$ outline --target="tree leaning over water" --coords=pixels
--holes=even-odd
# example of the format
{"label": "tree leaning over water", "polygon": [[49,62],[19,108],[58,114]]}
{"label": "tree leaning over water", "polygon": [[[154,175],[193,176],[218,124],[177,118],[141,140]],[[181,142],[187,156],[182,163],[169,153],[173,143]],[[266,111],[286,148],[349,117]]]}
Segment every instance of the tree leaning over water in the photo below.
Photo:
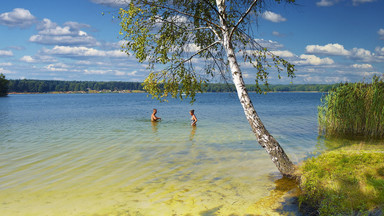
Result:
{"label": "tree leaning over water", "polygon": [[[252,28],[268,3],[294,3],[294,0],[272,0],[268,1],[258,0],[195,0],[191,1],[179,0],[130,0],[126,7],[120,9],[119,16],[121,28],[120,34],[124,37],[125,44],[121,47],[128,55],[132,54],[142,63],[147,63],[151,72],[144,82],[144,89],[154,97],[160,100],[165,100],[168,95],[177,98],[191,97],[192,103],[195,99],[195,93],[203,91],[202,87],[211,79],[218,77],[226,80],[231,78],[236,87],[237,93],[247,119],[250,124],[259,144],[267,151],[277,168],[284,176],[293,177],[295,167],[277,141],[266,129],[259,117],[248,94],[237,58],[241,58],[245,63],[254,67],[256,71],[255,79],[257,90],[261,93],[260,83],[268,85],[269,73],[274,66],[279,79],[282,71],[287,71],[288,77],[294,78],[294,66],[271,52],[252,37],[253,33]],[[155,70],[160,66],[162,70]]]}

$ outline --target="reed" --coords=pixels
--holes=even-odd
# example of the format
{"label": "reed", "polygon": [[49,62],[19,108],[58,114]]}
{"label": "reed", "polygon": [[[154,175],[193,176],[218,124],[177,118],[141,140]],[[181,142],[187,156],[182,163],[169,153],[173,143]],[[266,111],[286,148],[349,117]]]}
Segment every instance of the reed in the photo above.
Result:
{"label": "reed", "polygon": [[321,104],[318,108],[318,117],[320,133],[324,134],[325,136],[338,137],[356,137],[380,139],[384,139],[384,84],[383,80],[376,76],[374,76],[371,83],[366,83],[362,82],[356,83],[349,83],[341,84],[337,88],[333,89],[321,99]]}

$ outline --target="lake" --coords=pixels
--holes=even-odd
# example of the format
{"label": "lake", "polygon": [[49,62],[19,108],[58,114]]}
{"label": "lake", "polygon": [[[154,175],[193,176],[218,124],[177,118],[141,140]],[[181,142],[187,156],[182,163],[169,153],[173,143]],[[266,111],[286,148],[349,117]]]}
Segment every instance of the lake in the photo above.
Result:
{"label": "lake", "polygon": [[[0,215],[160,215],[236,215],[257,214],[258,202],[271,194],[276,187],[275,183],[281,176],[266,152],[258,144],[245,117],[235,93],[208,93],[197,96],[197,101],[192,105],[185,101],[171,100],[167,103],[160,103],[144,94],[57,94],[11,95],[0,100]],[[269,132],[278,140],[292,161],[296,164],[312,154],[316,149],[318,135],[317,120],[317,107],[320,103],[321,93],[271,93],[264,95],[250,94],[257,111]],[[197,127],[190,127],[189,109],[194,109],[198,119]],[[153,108],[157,108],[162,121],[157,123],[150,122],[150,116]]]}

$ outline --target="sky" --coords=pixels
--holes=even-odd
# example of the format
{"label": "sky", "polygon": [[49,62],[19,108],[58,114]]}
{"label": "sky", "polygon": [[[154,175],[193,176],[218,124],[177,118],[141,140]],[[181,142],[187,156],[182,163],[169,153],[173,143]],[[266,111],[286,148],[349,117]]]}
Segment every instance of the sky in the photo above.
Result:
{"label": "sky", "polygon": [[[125,0],[2,0],[0,11],[0,71],[9,79],[70,80],[89,81],[143,81],[149,73],[145,64],[141,64],[133,57],[121,51],[121,42],[119,20],[113,18]],[[279,79],[271,72],[270,83],[319,84],[366,81],[371,80],[372,76],[384,74],[384,1],[380,0],[296,0],[296,5],[276,4],[269,5],[259,19],[256,29],[256,41],[268,48],[277,55],[296,65],[296,78],[292,79],[285,78]],[[245,64],[241,65],[247,83],[254,83],[255,72]]]}

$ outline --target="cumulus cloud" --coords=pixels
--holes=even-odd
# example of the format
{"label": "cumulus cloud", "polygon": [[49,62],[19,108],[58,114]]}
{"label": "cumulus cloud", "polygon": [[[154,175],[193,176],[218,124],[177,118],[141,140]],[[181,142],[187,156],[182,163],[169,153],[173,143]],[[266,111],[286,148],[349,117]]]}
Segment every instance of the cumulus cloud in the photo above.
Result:
{"label": "cumulus cloud", "polygon": [[16,8],[11,11],[12,12],[7,12],[0,14],[0,25],[3,25],[11,27],[17,27],[24,28],[30,26],[35,23],[36,19],[30,12],[31,11],[21,8]]}
{"label": "cumulus cloud", "polygon": [[69,66],[63,63],[59,63],[55,64],[50,64],[44,67],[46,69],[50,71],[59,71],[64,72],[62,71],[67,71],[69,70]]}
{"label": "cumulus cloud", "polygon": [[280,57],[287,58],[291,57],[295,57],[295,55],[291,52],[287,50],[278,50],[276,51],[270,51],[275,55],[276,55]]}
{"label": "cumulus cloud", "polygon": [[350,58],[360,60],[366,62],[372,62],[380,60],[378,59],[377,59],[375,54],[368,50],[366,50],[362,48],[353,48],[351,51],[351,53]]}
{"label": "cumulus cloud", "polygon": [[22,57],[21,56],[20,61],[21,61],[29,63],[37,63],[35,62],[39,63],[52,62],[56,62],[57,60],[51,56],[44,55],[40,55],[32,57],[32,56],[27,55]]}
{"label": "cumulus cloud", "polygon": [[375,50],[377,54],[373,53],[370,51],[363,48],[354,48],[350,50],[345,49],[344,46],[336,43],[337,44],[328,44],[324,46],[316,45],[310,45],[306,46],[306,52],[309,54],[316,54],[329,55],[344,56],[351,59],[358,60],[365,62],[379,62],[384,61],[384,56],[380,56],[383,51],[384,54],[384,50],[381,50],[378,48]]}
{"label": "cumulus cloud", "polygon": [[285,18],[279,14],[277,14],[273,12],[269,11],[265,11],[262,15],[262,19],[263,18],[269,21],[274,22],[282,22],[286,21],[286,18]]}
{"label": "cumulus cloud", "polygon": [[384,29],[379,29],[378,33],[381,40],[384,40]]}
{"label": "cumulus cloud", "polygon": [[301,60],[295,62],[296,64],[301,65],[329,65],[334,64],[334,61],[331,59],[327,57],[328,58],[320,58],[314,55],[307,55],[304,54],[300,55],[300,57]]}
{"label": "cumulus cloud", "polygon": [[92,46],[96,46],[100,45],[94,37],[90,36],[85,32],[80,30],[82,28],[89,28],[90,26],[86,24],[83,24],[75,22],[66,22],[63,27],[57,25],[57,24],[46,18],[38,25],[37,29],[40,30],[37,35],[32,35],[28,41],[40,44],[53,45],[73,45]]}
{"label": "cumulus cloud", "polygon": [[24,57],[20,58],[21,61],[29,63],[33,63],[37,61],[31,56],[22,56]]}
{"label": "cumulus cloud", "polygon": [[323,54],[336,55],[340,55],[345,56],[350,54],[350,52],[343,47],[345,46],[336,43],[334,44],[328,44],[324,46],[316,45],[310,45],[306,46],[306,52],[312,54]]}
{"label": "cumulus cloud", "polygon": [[375,51],[379,56],[384,56],[384,47],[380,48],[381,47],[377,47],[376,46]]}
{"label": "cumulus cloud", "polygon": [[4,57],[8,57],[13,56],[13,52],[9,50],[0,50],[0,57],[3,56]]}
{"label": "cumulus cloud", "polygon": [[358,69],[371,69],[374,67],[370,64],[353,64],[352,67]]}
{"label": "cumulus cloud", "polygon": [[82,46],[78,47],[64,46],[55,46],[54,48],[50,49],[44,49],[43,48],[42,53],[49,55],[57,55],[67,57],[126,57],[126,54],[122,52],[119,50],[115,50],[107,51],[99,50]]}

